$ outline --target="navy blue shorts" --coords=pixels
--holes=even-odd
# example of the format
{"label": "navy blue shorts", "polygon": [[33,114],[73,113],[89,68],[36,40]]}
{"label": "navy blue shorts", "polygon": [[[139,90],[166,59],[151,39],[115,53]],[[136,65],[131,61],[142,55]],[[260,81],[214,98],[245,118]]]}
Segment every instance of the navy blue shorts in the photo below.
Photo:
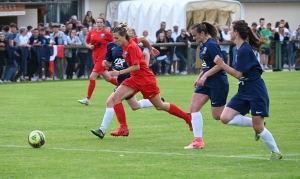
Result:
{"label": "navy blue shorts", "polygon": [[214,107],[220,107],[225,105],[226,103],[227,98],[229,90],[229,85],[225,85],[221,88],[211,88],[204,86],[198,86],[195,90],[194,92],[200,94],[208,95],[211,101],[211,106]]}
{"label": "navy blue shorts", "polygon": [[239,93],[237,93],[229,102],[226,106],[240,112],[241,116],[242,115],[248,114],[251,109],[251,114],[252,116],[256,116],[269,117],[269,99],[267,98],[262,98],[258,96],[252,97],[244,97],[246,96]]}

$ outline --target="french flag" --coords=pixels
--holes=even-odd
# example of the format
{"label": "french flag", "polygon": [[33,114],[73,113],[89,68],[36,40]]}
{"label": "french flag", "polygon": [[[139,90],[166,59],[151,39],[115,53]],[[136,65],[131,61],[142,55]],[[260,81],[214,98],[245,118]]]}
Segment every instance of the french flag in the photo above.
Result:
{"label": "french flag", "polygon": [[53,76],[54,74],[54,63],[55,57],[60,58],[64,58],[64,45],[53,45],[53,54],[54,55],[50,56],[49,67],[50,75]]}

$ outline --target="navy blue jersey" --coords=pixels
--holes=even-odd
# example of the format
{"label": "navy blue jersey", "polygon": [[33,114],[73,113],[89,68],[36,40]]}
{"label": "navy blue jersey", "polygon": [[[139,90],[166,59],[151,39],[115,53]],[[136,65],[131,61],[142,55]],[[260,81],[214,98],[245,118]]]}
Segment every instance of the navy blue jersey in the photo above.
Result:
{"label": "navy blue jersey", "polygon": [[[214,58],[218,55],[222,58],[223,58],[220,47],[219,46],[213,39],[209,38],[205,43],[201,44],[200,45],[200,58],[203,62],[202,64],[203,74],[212,68],[216,65],[214,62]],[[226,85],[228,85],[228,81],[226,73],[224,70],[221,70],[207,78],[204,85],[210,87],[220,87]]]}
{"label": "navy blue jersey", "polygon": [[253,51],[251,46],[246,42],[244,42],[238,50],[236,48],[232,49],[234,50],[233,52],[234,56],[232,65],[234,69],[243,73],[243,79],[250,81],[254,81],[261,78],[262,70],[262,69]]}
{"label": "navy blue jersey", "polygon": [[[110,42],[107,47],[107,54],[106,52],[105,60],[106,60],[112,63],[112,68],[118,71],[128,68],[127,62],[125,60],[122,56],[123,48],[119,46],[117,46],[115,42]],[[119,75],[117,79],[119,84],[121,84],[125,79],[130,77],[130,76],[129,72],[128,74],[123,74]]]}

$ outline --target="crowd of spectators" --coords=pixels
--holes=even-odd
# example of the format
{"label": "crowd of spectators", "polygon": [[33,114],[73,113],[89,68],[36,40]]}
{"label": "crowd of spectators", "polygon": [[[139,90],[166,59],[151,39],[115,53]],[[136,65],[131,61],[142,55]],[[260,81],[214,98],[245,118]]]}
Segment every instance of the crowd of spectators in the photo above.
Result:
{"label": "crowd of spectators", "polygon": [[[96,28],[94,19],[91,11],[88,11],[84,17],[82,22],[78,20],[76,15],[71,16],[70,20],[63,24],[48,23],[47,27],[44,23],[39,23],[36,28],[31,26],[23,27],[19,27],[14,23],[0,26],[0,48],[5,49],[0,51],[0,83],[7,82],[34,81],[88,78],[93,68],[93,63],[91,51],[85,47],[85,40],[89,31]],[[145,28],[142,35],[152,44],[182,42],[186,43],[189,49],[185,46],[159,46],[156,48],[160,51],[160,55],[156,57],[151,57],[150,67],[156,75],[170,75],[171,73],[185,75],[189,73],[197,73],[201,70],[202,64],[201,60],[197,57],[200,50],[198,45],[192,45],[193,38],[185,28],[181,28],[177,23],[173,24],[173,29],[166,29],[166,22],[161,22],[160,27],[156,33],[156,39],[152,39]],[[300,26],[293,30],[289,28],[289,24],[283,20],[276,22],[274,28],[270,22],[265,27],[265,19],[260,17],[258,26],[256,22],[251,23],[251,28],[256,35],[271,43],[262,46],[260,50],[255,52],[261,66],[265,70],[271,69],[274,64],[276,41],[280,42],[282,67],[294,71],[300,62]],[[231,43],[228,26],[224,26],[220,27],[218,23],[213,23],[218,31],[219,42]],[[225,62],[230,63],[230,44],[220,44],[221,51]],[[106,20],[106,29],[109,31],[120,23],[116,19],[112,25]],[[191,53],[191,64],[188,62],[188,52]],[[63,47],[62,55],[58,55],[62,45]],[[99,16],[105,18],[105,14],[102,12]],[[135,33],[134,29],[131,29],[132,34],[139,35]],[[77,50],[76,45],[82,46]],[[70,45],[73,48],[65,48]],[[191,67],[187,67],[188,63]]]}

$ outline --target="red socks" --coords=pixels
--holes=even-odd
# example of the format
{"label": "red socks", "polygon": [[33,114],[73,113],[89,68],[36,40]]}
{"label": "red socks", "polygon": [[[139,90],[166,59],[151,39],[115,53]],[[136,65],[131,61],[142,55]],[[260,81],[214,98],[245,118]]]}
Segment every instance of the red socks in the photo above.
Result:
{"label": "red socks", "polygon": [[189,122],[191,117],[189,116],[191,115],[187,115],[189,114],[183,111],[175,105],[170,103],[170,110],[168,112],[171,114],[183,119],[187,122]]}
{"label": "red socks", "polygon": [[122,103],[122,102],[115,105],[114,106],[114,110],[116,114],[119,124],[120,122],[120,126],[121,128],[126,127],[127,129],[128,125],[127,127],[126,117],[125,110]]}
{"label": "red socks", "polygon": [[118,83],[117,78],[113,77],[111,77],[110,83],[116,86],[118,85]]}
{"label": "red socks", "polygon": [[93,93],[94,89],[96,85],[96,81],[94,80],[90,80],[90,82],[88,88],[87,98],[90,99]]}

